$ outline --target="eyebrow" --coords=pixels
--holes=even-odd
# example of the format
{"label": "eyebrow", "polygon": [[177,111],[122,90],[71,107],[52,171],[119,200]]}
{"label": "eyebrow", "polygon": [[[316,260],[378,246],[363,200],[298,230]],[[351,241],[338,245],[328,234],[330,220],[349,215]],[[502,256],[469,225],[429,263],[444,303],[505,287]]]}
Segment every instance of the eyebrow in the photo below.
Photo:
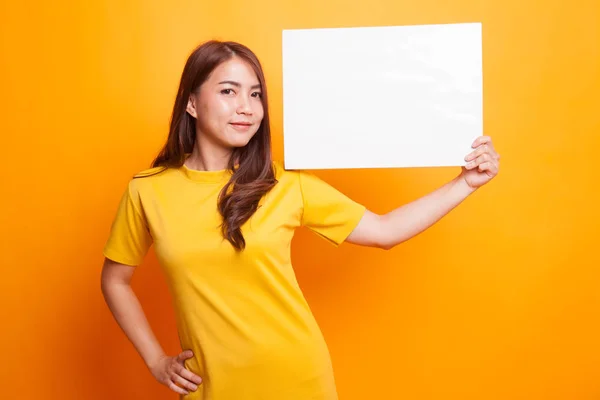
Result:
{"label": "eyebrow", "polygon": [[[237,87],[241,87],[241,84],[237,82],[233,81],[222,81],[218,83],[221,84],[230,84]],[[260,84],[256,84],[251,87],[251,89],[254,89],[261,88],[261,86]]]}

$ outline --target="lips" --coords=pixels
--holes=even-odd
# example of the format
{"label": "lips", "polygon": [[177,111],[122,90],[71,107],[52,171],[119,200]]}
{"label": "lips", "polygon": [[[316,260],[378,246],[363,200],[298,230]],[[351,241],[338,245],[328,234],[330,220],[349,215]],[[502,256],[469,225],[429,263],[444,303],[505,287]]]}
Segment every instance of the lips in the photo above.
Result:
{"label": "lips", "polygon": [[242,126],[251,126],[252,124],[248,122],[235,122],[230,124],[233,124],[231,125]]}
{"label": "lips", "polygon": [[237,122],[235,123],[230,123],[233,129],[239,132],[248,132],[252,126],[252,124],[251,123],[243,122]]}

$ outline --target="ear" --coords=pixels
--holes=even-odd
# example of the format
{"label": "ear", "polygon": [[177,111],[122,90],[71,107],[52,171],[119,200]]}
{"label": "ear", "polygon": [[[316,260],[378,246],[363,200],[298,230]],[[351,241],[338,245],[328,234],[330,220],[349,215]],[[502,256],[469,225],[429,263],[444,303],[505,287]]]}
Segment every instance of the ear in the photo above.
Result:
{"label": "ear", "polygon": [[191,115],[192,117],[197,119],[196,102],[196,97],[191,94],[189,97],[186,109],[187,113]]}

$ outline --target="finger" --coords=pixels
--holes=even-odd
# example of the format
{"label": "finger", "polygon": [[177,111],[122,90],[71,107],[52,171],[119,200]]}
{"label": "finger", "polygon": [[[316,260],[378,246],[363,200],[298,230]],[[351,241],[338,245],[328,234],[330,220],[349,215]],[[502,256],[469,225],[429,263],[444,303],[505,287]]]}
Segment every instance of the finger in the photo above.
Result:
{"label": "finger", "polygon": [[196,384],[201,384],[202,382],[202,378],[187,369],[183,367],[176,372],[184,378]]}
{"label": "finger", "polygon": [[171,381],[169,381],[167,386],[172,390],[180,394],[186,395],[190,393],[186,390],[176,385]]}
{"label": "finger", "polygon": [[493,151],[490,151],[490,148],[488,144],[483,144],[476,148],[476,150],[475,150],[470,153],[465,157],[465,161],[470,161],[481,155],[485,153],[491,153],[489,154],[493,156]]}
{"label": "finger", "polygon": [[469,170],[473,169],[477,167],[481,164],[485,162],[493,160],[489,154],[486,153],[479,156],[475,159],[467,163],[465,166],[466,169]]}
{"label": "finger", "polygon": [[492,140],[490,136],[479,136],[473,141],[472,146],[474,148],[475,148],[483,144],[489,143]]}
{"label": "finger", "polygon": [[192,391],[196,391],[198,388],[198,386],[192,382],[189,381],[181,376],[177,374],[175,374],[171,377],[172,381],[187,389]]}
{"label": "finger", "polygon": [[498,155],[495,149],[494,145],[492,141],[490,141],[486,143],[485,146],[487,146],[487,150],[494,158],[498,157]]}
{"label": "finger", "polygon": [[498,168],[496,164],[490,161],[488,161],[483,163],[478,166],[478,170],[481,172],[489,171],[490,172],[494,175],[496,175],[498,171]]}
{"label": "finger", "polygon": [[176,357],[176,358],[179,363],[183,365],[183,363],[185,360],[193,357],[193,352],[190,350],[186,350],[182,352]]}

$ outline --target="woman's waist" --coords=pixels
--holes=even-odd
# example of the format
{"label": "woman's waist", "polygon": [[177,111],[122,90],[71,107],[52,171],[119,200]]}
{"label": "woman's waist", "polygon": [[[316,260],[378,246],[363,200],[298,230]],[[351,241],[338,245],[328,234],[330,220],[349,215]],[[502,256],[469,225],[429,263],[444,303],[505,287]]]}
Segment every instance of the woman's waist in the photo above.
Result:
{"label": "woman's waist", "polygon": [[182,348],[189,348],[197,354],[201,365],[209,372],[211,368],[239,369],[269,367],[283,363],[296,362],[318,368],[325,358],[329,363],[329,352],[324,338],[316,323],[312,329],[295,326],[256,326],[246,327],[243,331],[233,328],[216,330],[205,327],[193,333],[180,334]]}

